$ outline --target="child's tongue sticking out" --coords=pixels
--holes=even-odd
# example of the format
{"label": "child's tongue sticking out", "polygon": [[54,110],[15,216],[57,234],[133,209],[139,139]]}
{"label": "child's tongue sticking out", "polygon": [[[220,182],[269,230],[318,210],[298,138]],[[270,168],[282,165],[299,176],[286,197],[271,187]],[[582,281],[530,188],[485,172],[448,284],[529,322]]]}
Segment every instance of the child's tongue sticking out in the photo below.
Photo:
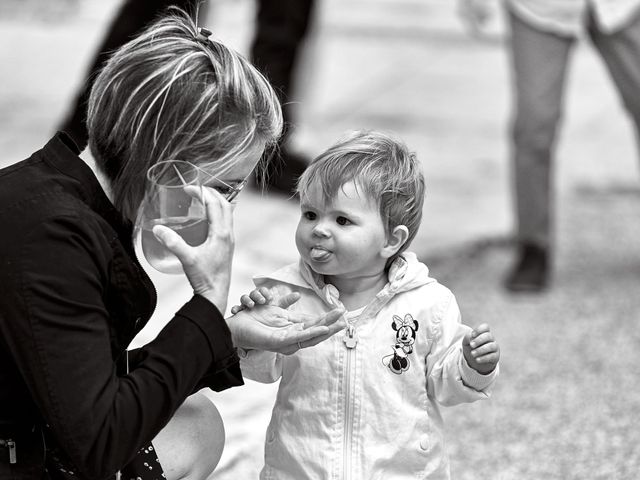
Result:
{"label": "child's tongue sticking out", "polygon": [[328,260],[331,254],[329,251],[321,247],[315,247],[311,249],[310,256],[312,260],[316,261],[320,261],[320,262]]}

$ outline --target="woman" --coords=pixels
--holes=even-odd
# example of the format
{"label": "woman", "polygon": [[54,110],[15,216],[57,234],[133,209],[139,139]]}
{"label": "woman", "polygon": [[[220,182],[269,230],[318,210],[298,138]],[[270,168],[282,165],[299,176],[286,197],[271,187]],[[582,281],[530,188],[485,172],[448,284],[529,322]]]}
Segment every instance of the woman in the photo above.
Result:
{"label": "woman", "polygon": [[[267,147],[276,143],[282,124],[279,102],[265,79],[244,59],[200,33],[186,13],[175,11],[114,53],[96,80],[88,106],[90,154],[80,158],[74,143],[60,133],[28,159],[0,171],[0,216],[5,234],[0,239],[0,472],[1,478],[109,478],[119,471],[127,477],[161,478],[162,469],[167,478],[205,478],[216,466],[224,436],[217,410],[204,398],[190,395],[204,387],[220,390],[243,383],[235,347],[267,349],[287,353],[317,343],[341,328],[336,321],[339,311],[320,318],[300,318],[279,307],[242,312],[224,321],[233,247],[232,206],[214,189],[205,189],[204,196],[210,228],[205,243],[192,248],[169,228],[156,227],[154,232],[179,259],[195,293],[153,341],[135,353],[127,354],[126,346],[148,320],[156,304],[156,291],[135,257],[132,238],[134,224],[143,198],[146,170],[159,161],[178,158],[193,163],[229,184],[248,177]],[[281,305],[286,308],[295,297]]]}

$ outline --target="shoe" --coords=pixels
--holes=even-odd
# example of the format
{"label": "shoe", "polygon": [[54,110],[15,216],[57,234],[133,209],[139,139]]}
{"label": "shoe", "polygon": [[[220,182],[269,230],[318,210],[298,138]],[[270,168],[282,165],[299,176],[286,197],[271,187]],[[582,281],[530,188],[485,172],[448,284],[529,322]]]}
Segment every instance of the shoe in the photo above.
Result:
{"label": "shoe", "polygon": [[307,159],[300,155],[281,150],[278,158],[274,158],[267,168],[264,185],[267,192],[282,194],[289,196],[294,196],[298,178],[305,170],[309,162]]}
{"label": "shoe", "polygon": [[547,249],[533,244],[524,243],[520,247],[519,258],[513,269],[506,278],[505,284],[505,288],[512,292],[534,293],[543,291],[547,287],[549,279],[549,257]]}

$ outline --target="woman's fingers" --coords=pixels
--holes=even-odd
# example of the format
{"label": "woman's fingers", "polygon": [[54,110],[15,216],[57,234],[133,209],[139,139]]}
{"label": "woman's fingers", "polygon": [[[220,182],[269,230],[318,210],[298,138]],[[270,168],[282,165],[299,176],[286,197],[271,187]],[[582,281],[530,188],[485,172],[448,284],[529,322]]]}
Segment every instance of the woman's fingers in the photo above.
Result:
{"label": "woman's fingers", "polygon": [[[304,330],[296,331],[292,334],[290,339],[295,345],[303,348],[307,346],[315,345],[324,339],[328,338],[330,335],[329,327],[323,326],[315,326]],[[312,342],[316,339],[315,343]]]}
{"label": "woman's fingers", "polygon": [[177,257],[183,263],[189,253],[190,246],[172,229],[163,225],[155,225],[152,230],[153,233],[159,241]]}
{"label": "woman's fingers", "polygon": [[224,234],[228,230],[232,230],[232,219],[233,209],[231,205],[219,192],[212,188],[208,187],[185,187],[185,191],[195,197],[197,192],[200,192],[200,197],[205,209],[207,218],[209,225],[208,234],[208,238],[218,235]]}
{"label": "woman's fingers", "polygon": [[203,197],[204,193],[201,187],[193,185],[189,185],[184,187],[184,191],[193,198],[197,199],[198,200],[205,206],[206,202]]}
{"label": "woman's fingers", "polygon": [[301,349],[313,346],[327,339],[345,328],[346,324],[343,315],[344,311],[340,309],[334,309],[326,314],[318,316],[312,319],[307,318],[308,322],[312,320],[316,324],[304,323],[293,323],[286,333],[286,337],[288,345],[280,350],[281,353],[289,355]]}
{"label": "woman's fingers", "polygon": [[[288,355],[294,353],[298,350],[316,345],[326,340],[338,332],[343,330],[347,324],[343,321],[337,321],[343,314],[338,315],[336,319],[334,313],[325,318],[333,322],[329,325],[321,325],[306,327],[302,330],[289,330],[287,333],[287,338],[289,345],[279,352]],[[296,323],[295,327],[294,328],[298,326]]]}
{"label": "woman's fingers", "polygon": [[[232,210],[227,202],[221,194],[214,190],[206,187],[186,186],[184,188],[185,192],[202,203],[205,209],[208,222],[208,226],[207,241],[214,237],[223,238],[232,243],[228,238],[232,233]],[[195,247],[188,245],[174,230],[162,225],[158,225],[153,228],[153,232],[160,241],[179,258],[183,264],[194,255],[188,250]]]}
{"label": "woman's fingers", "polygon": [[[232,332],[235,344],[244,348],[254,348],[273,351],[288,354],[292,353],[303,347],[314,345],[336,333],[344,328],[343,310],[337,309],[323,315],[309,316],[302,316],[276,306],[264,305],[256,305],[253,309],[240,311],[227,319],[227,323]],[[302,320],[308,320],[307,324]]]}
{"label": "woman's fingers", "polygon": [[325,314],[317,315],[306,314],[298,312],[288,312],[288,320],[293,323],[303,324],[305,329],[314,326],[328,326],[336,323],[341,318],[344,313],[344,309],[336,308]]}
{"label": "woman's fingers", "polygon": [[329,332],[329,328],[324,326],[317,326],[302,330],[288,329],[286,336],[286,343],[278,351],[286,355],[292,354],[299,350],[317,344],[333,335]]}
{"label": "woman's fingers", "polygon": [[185,241],[179,241],[175,236],[163,229],[158,232],[167,243],[169,249],[174,252],[182,264],[185,273],[195,293],[203,296],[209,300],[222,311],[226,310],[226,305],[231,275],[230,270],[234,247],[232,209],[229,204],[219,193],[209,188],[188,186],[183,189],[188,194],[202,202],[200,206],[194,201],[191,206],[189,214],[202,216],[201,207],[205,209],[208,226],[206,239],[200,245],[190,246]]}

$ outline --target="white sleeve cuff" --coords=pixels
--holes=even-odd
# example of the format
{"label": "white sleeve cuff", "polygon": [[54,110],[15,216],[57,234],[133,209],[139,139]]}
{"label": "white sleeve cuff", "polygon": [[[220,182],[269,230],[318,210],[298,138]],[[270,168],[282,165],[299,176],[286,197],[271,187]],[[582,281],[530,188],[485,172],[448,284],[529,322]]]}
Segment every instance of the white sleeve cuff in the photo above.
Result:
{"label": "white sleeve cuff", "polygon": [[487,374],[481,374],[469,366],[463,355],[460,355],[460,362],[459,366],[462,382],[468,387],[478,391],[484,391],[488,389],[492,386],[499,373],[499,365],[491,372]]}

